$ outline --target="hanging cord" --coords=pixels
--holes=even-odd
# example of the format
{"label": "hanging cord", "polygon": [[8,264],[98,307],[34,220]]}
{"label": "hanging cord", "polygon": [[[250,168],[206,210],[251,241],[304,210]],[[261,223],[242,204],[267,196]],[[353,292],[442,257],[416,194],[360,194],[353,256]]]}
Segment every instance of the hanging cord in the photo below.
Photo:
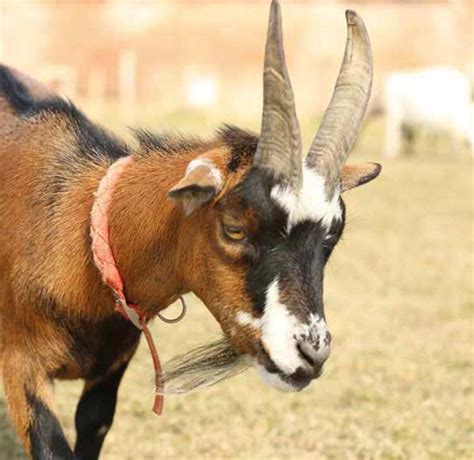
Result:
{"label": "hanging cord", "polygon": [[[134,160],[129,156],[120,159],[110,166],[105,175],[101,180],[97,189],[91,213],[91,235],[92,243],[91,247],[95,264],[99,271],[103,281],[112,291],[116,301],[115,309],[119,313],[144,333],[152,358],[155,375],[155,398],[153,408],[153,412],[159,415],[163,412],[164,398],[159,392],[162,388],[162,370],[157,350],[147,323],[150,318],[135,304],[128,301],[125,296],[124,282],[116,262],[110,243],[108,212],[111,204],[113,192],[124,169]],[[182,310],[179,316],[169,319],[158,313],[158,318],[167,323],[175,323],[182,319],[186,312],[186,305],[184,299],[180,296]]]}

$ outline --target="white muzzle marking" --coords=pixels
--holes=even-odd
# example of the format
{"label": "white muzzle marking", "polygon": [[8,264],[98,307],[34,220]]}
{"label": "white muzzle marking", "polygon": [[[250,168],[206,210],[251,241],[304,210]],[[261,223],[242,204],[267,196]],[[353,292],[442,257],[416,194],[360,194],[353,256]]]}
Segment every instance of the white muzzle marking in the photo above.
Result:
{"label": "white muzzle marking", "polygon": [[303,351],[317,363],[323,363],[329,355],[330,350],[329,335],[326,323],[318,314],[312,314],[309,323],[303,324],[292,314],[285,305],[280,302],[278,278],[269,285],[264,315],[261,320],[261,337],[262,343],[276,366],[286,375],[292,375],[298,368],[308,367],[308,363],[303,359],[298,350],[298,345],[302,347]]}

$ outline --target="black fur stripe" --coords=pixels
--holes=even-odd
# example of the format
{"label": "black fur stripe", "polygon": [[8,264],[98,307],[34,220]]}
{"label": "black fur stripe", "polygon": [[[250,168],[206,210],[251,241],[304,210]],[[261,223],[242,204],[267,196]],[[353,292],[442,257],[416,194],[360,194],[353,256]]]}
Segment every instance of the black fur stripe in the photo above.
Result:
{"label": "black fur stripe", "polygon": [[[130,153],[128,146],[123,142],[97,124],[93,123],[71,102],[56,96],[39,99],[33,98],[28,89],[22,82],[18,80],[8,67],[0,64],[0,93],[17,113],[27,118],[42,113],[58,115],[68,121],[69,128],[74,133],[77,143],[75,147],[71,146],[71,152],[75,152],[78,159],[85,159],[93,162],[107,157],[114,161]],[[70,152],[65,155],[67,162],[71,163]],[[60,155],[58,161],[62,161]]]}
{"label": "black fur stripe", "polygon": [[16,78],[7,66],[0,64],[0,93],[9,103],[16,112],[21,114],[26,112],[31,109],[33,102],[30,94],[25,85]]}
{"label": "black fur stripe", "polygon": [[29,435],[31,446],[31,453],[34,460],[73,460],[76,458],[73,453],[66,440],[65,436],[58,420],[54,414],[49,409],[38,397],[25,389],[25,394],[28,404],[31,409],[31,420],[29,428]]}

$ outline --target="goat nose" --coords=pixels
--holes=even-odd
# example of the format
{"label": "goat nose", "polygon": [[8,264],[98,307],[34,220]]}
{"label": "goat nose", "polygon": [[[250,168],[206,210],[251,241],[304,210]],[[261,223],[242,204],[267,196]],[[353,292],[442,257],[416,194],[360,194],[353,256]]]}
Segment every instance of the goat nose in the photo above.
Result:
{"label": "goat nose", "polygon": [[297,346],[298,351],[302,359],[308,363],[311,367],[316,369],[321,367],[328,358],[330,353],[331,334],[327,329],[309,337],[306,337],[298,341]]}

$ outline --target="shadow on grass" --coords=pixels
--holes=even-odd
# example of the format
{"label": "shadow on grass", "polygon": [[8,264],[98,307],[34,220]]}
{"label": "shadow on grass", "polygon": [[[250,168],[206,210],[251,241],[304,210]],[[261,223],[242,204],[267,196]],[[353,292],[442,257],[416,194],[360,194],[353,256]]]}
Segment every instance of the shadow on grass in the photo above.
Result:
{"label": "shadow on grass", "polygon": [[26,460],[27,458],[15,432],[8,414],[5,400],[0,397],[0,459],[19,460]]}

